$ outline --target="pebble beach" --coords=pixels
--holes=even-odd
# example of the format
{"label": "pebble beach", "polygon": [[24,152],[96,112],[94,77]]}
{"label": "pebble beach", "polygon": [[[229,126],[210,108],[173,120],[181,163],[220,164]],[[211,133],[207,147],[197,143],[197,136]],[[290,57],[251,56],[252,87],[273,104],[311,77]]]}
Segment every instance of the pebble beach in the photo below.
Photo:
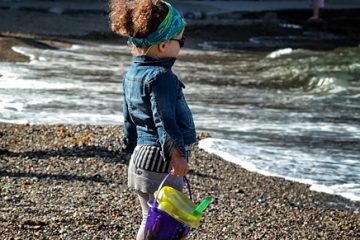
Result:
{"label": "pebble beach", "polygon": [[[46,125],[12,124],[0,123],[0,239],[133,239],[140,221],[140,212],[135,195],[127,187],[127,172],[129,156],[121,152],[123,132],[121,126],[65,125]],[[341,197],[310,191],[309,186],[274,177],[269,177],[246,171],[239,166],[225,161],[200,149],[195,144],[191,164],[191,169],[188,177],[192,185],[195,204],[209,195],[213,197],[213,202],[203,215],[200,228],[193,230],[187,239],[348,239],[360,239],[360,203],[349,201]]]}
{"label": "pebble beach", "polygon": [[[121,126],[113,125],[41,125],[0,123],[0,240],[54,239],[114,239],[129,240],[134,239],[141,220],[141,210],[135,195],[127,186],[127,170],[130,156],[121,152],[123,132]],[[282,178],[266,176],[245,170],[238,165],[226,161],[215,155],[207,153],[194,144],[188,177],[193,189],[194,202],[197,204],[207,196],[211,196],[213,201],[203,215],[200,227],[192,230],[187,239],[195,240],[229,239],[233,240],[246,239],[360,239],[360,202],[354,202],[339,196],[311,191],[309,185],[289,181]],[[107,16],[97,12],[76,11],[65,13],[44,11],[43,9],[11,8],[1,6],[0,11],[0,62],[29,62],[30,58],[14,51],[13,46],[22,46],[48,49],[67,48],[73,44],[93,41],[115,44],[124,44],[126,40],[115,37],[110,33]],[[243,18],[250,14],[251,20],[243,19],[237,28],[242,31],[233,31],[232,26],[222,25],[213,27],[207,20],[202,27],[189,24],[189,35],[188,46],[194,48],[205,39],[236,41],[247,38],[259,32],[270,35],[276,33],[267,16],[259,20],[257,16],[250,13],[243,13]],[[359,34],[356,26],[359,21],[358,14],[355,10],[351,21],[335,15],[329,19],[330,24],[325,27],[348,34],[345,43],[357,41]],[[278,16],[286,15],[287,19],[295,19],[298,25],[308,18],[307,12],[300,14],[291,12],[279,13]],[[280,31],[277,27],[278,34],[288,34],[286,29]],[[198,137],[209,137],[205,132]],[[278,20],[271,15],[271,20]]]}

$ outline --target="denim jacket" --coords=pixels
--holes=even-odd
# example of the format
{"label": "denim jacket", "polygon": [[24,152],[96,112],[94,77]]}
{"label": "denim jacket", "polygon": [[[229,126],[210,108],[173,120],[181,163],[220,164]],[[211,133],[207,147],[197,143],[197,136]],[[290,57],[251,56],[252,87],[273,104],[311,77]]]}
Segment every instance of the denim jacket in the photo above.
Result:
{"label": "denim jacket", "polygon": [[176,58],[156,59],[146,56],[135,56],[123,82],[124,102],[123,106],[124,122],[124,132],[125,136],[124,141],[128,148],[128,152],[132,152],[136,145],[155,145],[160,146],[163,157],[166,161],[170,160],[170,154],[173,148],[177,148],[186,157],[185,146],[196,142],[196,133],[192,115],[183,94],[182,89],[186,87],[171,70]]}

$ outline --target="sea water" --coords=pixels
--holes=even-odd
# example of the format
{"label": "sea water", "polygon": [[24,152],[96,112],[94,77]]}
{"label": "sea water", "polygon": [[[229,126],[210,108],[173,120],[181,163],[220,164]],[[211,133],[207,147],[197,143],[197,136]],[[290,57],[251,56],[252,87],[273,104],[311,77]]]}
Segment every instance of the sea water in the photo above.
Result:
{"label": "sea water", "polygon": [[[193,114],[198,131],[208,131],[212,137],[201,141],[200,147],[242,166],[248,170],[310,184],[314,190],[340,195],[360,202],[360,50],[360,48],[340,48],[329,51],[314,51],[291,48],[284,48],[268,53],[244,51],[228,52],[212,50],[183,50],[174,67],[176,73],[186,86],[184,91]],[[30,63],[0,63],[0,121],[16,123],[53,124],[57,123],[72,124],[122,124],[122,78],[131,60],[128,47],[124,46],[89,44],[54,50],[19,47],[14,47],[15,51],[31,57]],[[210,44],[204,44],[209,48]]]}

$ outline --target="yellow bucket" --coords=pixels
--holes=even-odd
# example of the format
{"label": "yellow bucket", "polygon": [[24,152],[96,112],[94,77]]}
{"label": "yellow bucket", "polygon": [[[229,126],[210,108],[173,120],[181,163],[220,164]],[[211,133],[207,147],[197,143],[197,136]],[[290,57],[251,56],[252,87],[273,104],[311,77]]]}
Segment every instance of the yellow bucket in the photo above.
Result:
{"label": "yellow bucket", "polygon": [[157,198],[158,208],[164,211],[175,219],[193,228],[198,228],[200,225],[201,214],[195,214],[195,210],[197,207],[186,195],[169,186],[165,186],[161,188],[161,190],[157,196],[158,190],[154,194]]}

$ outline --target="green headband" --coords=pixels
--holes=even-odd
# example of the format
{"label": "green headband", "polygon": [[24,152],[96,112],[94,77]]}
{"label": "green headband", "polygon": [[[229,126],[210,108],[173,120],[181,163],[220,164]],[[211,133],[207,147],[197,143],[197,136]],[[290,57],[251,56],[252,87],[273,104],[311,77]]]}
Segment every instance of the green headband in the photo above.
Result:
{"label": "green headband", "polygon": [[184,28],[184,22],[182,17],[178,11],[169,3],[165,1],[161,1],[164,3],[168,6],[168,12],[165,18],[158,27],[155,32],[154,32],[150,34],[144,38],[141,38],[129,37],[129,42],[136,46],[149,46],[158,44],[166,41],[171,39],[172,38]]}

